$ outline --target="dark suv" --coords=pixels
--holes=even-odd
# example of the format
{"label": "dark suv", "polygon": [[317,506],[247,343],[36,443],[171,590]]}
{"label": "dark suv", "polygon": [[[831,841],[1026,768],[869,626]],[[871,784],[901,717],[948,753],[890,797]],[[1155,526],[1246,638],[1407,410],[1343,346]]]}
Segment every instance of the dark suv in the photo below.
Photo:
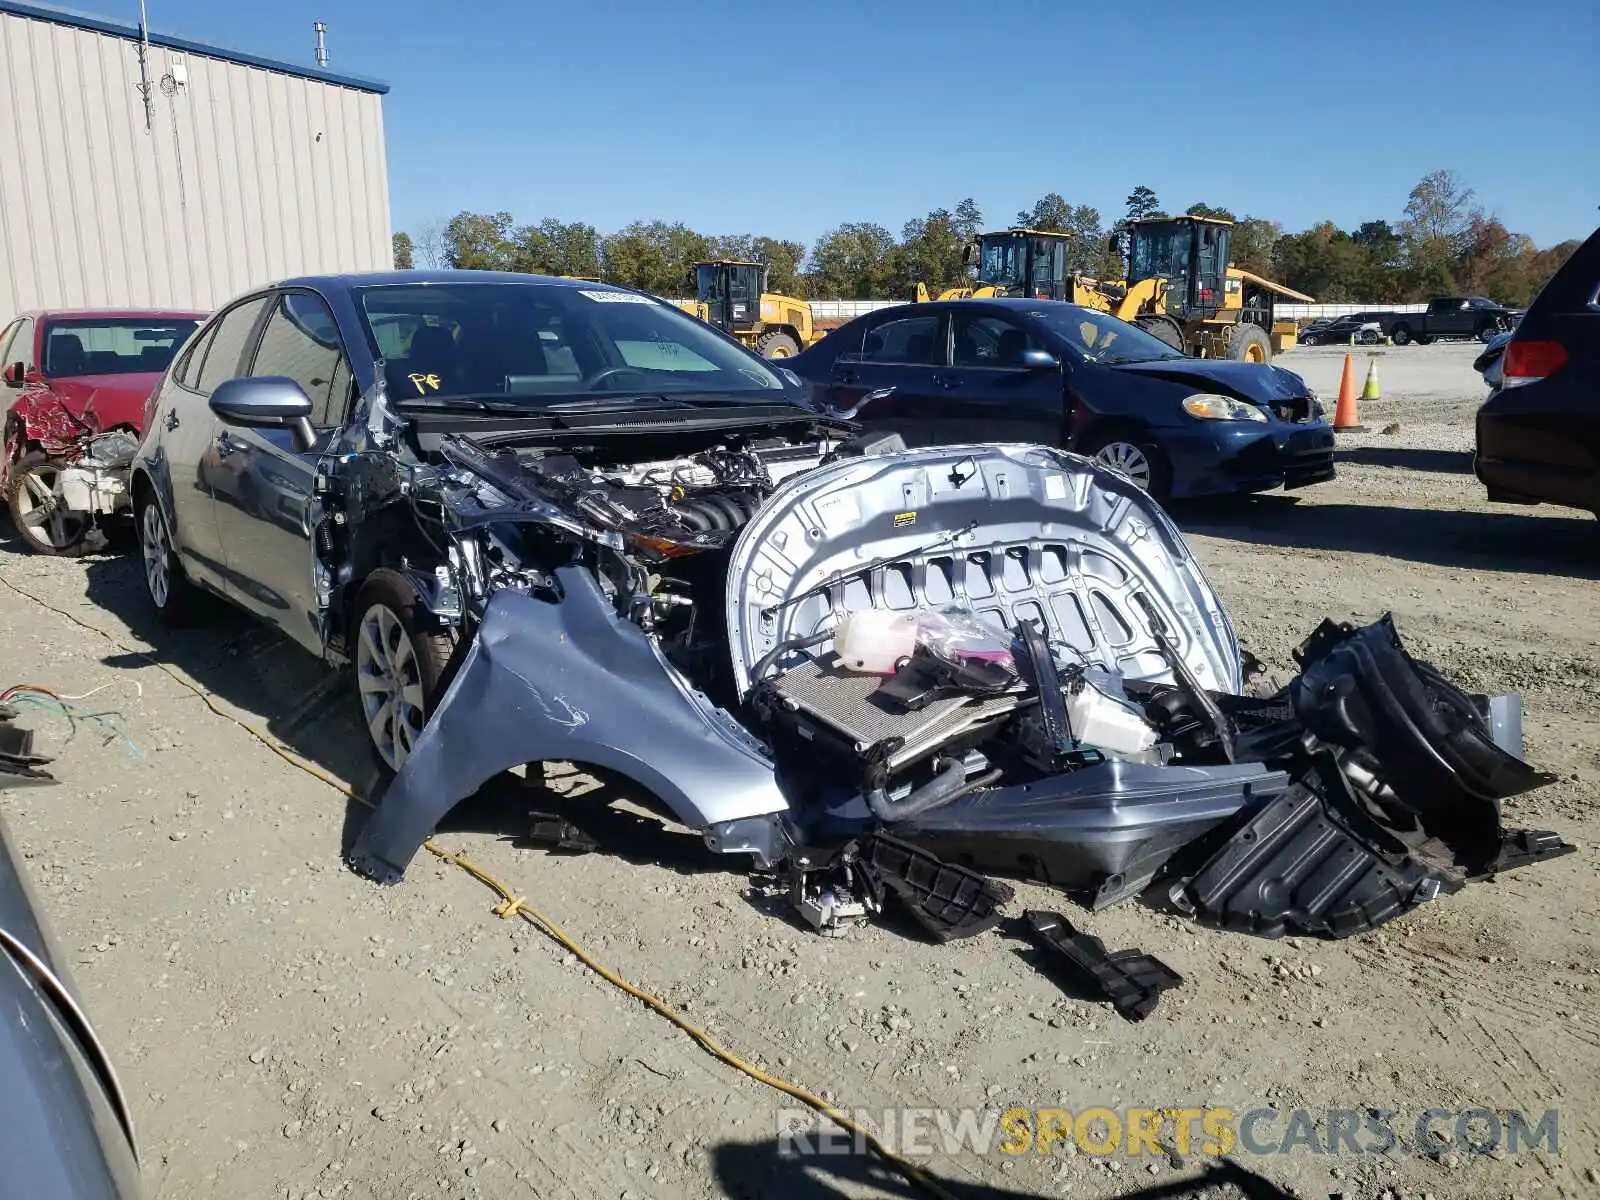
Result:
{"label": "dark suv", "polygon": [[1600,513],[1600,232],[1597,228],[1535,298],[1504,351],[1501,369],[1503,381],[1477,413],[1475,470],[1491,501],[1522,503],[1550,502]]}

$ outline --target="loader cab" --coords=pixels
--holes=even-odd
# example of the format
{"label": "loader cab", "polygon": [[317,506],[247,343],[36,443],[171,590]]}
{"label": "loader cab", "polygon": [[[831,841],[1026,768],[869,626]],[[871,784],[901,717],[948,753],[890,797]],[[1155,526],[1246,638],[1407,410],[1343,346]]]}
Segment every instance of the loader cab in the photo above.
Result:
{"label": "loader cab", "polygon": [[696,300],[707,306],[709,322],[729,333],[753,330],[761,320],[761,298],[764,288],[766,268],[763,264],[737,261],[714,261],[695,264]]}
{"label": "loader cab", "polygon": [[979,240],[978,265],[978,285],[994,287],[999,295],[1038,299],[1067,300],[1067,251],[1071,236],[1056,232],[1012,228],[1006,231],[983,234]]}
{"label": "loader cab", "polygon": [[1132,226],[1128,283],[1133,284],[1152,278],[1167,279],[1166,312],[1179,320],[1213,319],[1226,303],[1226,275],[1230,245],[1231,222],[1209,218],[1187,216],[1136,221]]}

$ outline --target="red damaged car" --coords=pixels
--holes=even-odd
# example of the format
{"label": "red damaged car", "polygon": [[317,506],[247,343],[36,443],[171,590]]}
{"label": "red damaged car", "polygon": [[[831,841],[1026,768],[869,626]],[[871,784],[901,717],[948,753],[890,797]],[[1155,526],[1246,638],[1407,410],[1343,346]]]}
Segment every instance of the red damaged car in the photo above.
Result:
{"label": "red damaged car", "polygon": [[18,315],[0,333],[0,362],[9,403],[5,405],[0,485],[18,535],[35,551],[57,555],[80,555],[100,544],[99,520],[128,513],[126,474],[143,430],[146,403],[175,355],[206,315],[192,310],[39,310]]}

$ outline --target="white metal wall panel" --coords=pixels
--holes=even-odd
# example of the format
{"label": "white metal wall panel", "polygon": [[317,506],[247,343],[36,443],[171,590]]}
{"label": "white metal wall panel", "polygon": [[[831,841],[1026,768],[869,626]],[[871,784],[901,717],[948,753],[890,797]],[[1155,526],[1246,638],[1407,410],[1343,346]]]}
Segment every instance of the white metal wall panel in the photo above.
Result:
{"label": "white metal wall panel", "polygon": [[[270,279],[306,273],[387,269],[391,264],[391,236],[381,95],[154,44],[148,54],[153,123],[147,130],[140,92],[137,42],[121,36],[0,11],[0,128],[10,135],[0,159],[0,323],[24,308],[72,306],[179,306],[206,309]],[[171,80],[175,63],[188,72],[182,87]]]}

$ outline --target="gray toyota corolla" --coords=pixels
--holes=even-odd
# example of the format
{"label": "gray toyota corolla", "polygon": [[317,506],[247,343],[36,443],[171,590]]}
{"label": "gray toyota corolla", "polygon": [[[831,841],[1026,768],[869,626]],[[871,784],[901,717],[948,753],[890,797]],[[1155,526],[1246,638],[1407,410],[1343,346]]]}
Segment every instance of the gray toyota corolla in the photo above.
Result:
{"label": "gray toyota corolla", "polygon": [[[350,855],[357,870],[393,883],[447,810],[503,770],[555,759],[622,775],[710,846],[783,874],[802,913],[821,929],[867,916],[891,889],[945,937],[993,926],[996,891],[960,863],[1043,877],[1100,905],[1134,896],[1201,836],[1228,822],[1253,848],[1265,804],[1303,813],[1343,801],[1338,788],[1388,786],[1383,760],[1362,759],[1349,785],[1323,782],[1305,712],[1243,697],[1245,659],[1219,599],[1164,511],[1130,479],[1076,454],[1020,441],[907,448],[902,440],[815,413],[798,378],[660,299],[603,283],[476,272],[407,273],[286,280],[226,304],[191,340],[160,385],[131,481],[150,599],[164,618],[184,617],[203,588],[253,612],[329,662],[348,666],[368,738],[389,783]],[[1297,922],[1381,919],[1435,893],[1421,864],[1315,900],[1285,893]],[[1532,786],[1530,770],[1493,745],[1481,712],[1448,731],[1501,769],[1490,789]],[[1376,658],[1383,688],[1410,669],[1378,629]],[[1193,911],[1223,921],[1234,891],[1206,886]],[[1330,662],[1346,635],[1323,637]]]}

